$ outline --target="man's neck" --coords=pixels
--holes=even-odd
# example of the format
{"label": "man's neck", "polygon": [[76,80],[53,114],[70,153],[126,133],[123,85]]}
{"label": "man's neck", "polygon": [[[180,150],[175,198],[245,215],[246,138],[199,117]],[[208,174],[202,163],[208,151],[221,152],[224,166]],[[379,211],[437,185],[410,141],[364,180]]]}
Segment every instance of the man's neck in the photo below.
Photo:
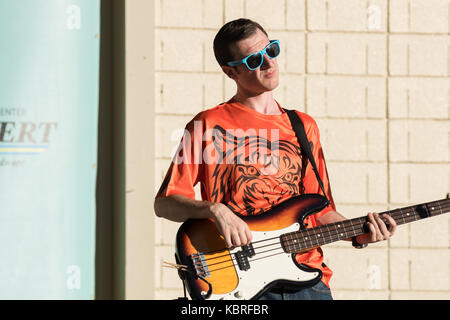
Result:
{"label": "man's neck", "polygon": [[239,90],[233,98],[233,100],[237,101],[246,106],[260,113],[268,115],[274,115],[282,113],[279,108],[273,97],[272,91],[265,92],[261,94],[253,96],[249,96],[241,93]]}

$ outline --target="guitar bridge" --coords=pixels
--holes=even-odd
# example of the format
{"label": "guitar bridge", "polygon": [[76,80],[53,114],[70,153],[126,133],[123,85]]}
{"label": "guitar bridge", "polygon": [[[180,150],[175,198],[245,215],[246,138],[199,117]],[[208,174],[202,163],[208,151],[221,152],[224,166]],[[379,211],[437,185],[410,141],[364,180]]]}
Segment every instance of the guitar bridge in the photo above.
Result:
{"label": "guitar bridge", "polygon": [[193,254],[190,256],[197,276],[204,278],[208,277],[210,274],[204,254],[200,252]]}

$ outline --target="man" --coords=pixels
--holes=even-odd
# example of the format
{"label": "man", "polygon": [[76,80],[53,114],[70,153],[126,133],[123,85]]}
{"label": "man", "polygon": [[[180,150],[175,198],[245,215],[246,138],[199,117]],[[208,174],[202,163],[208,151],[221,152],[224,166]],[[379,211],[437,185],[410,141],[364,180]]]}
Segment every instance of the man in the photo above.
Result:
{"label": "man", "polygon": [[[200,113],[188,123],[180,146],[155,200],[155,211],[157,216],[180,222],[190,219],[212,218],[228,247],[247,245],[252,238],[249,227],[238,215],[259,215],[293,196],[305,193],[322,193],[316,177],[306,159],[301,154],[298,142],[286,112],[273,97],[273,90],[279,85],[279,71],[276,57],[280,52],[279,41],[270,41],[265,30],[256,22],[246,19],[237,19],[226,24],[220,29],[214,40],[214,50],[215,56],[224,73],[236,83],[237,93],[227,102]],[[297,112],[304,125],[321,178],[325,186],[325,193],[331,205],[307,218],[307,228],[345,220],[336,210],[333,202],[317,126],[311,117],[301,112]],[[333,272],[323,263],[323,251],[318,248],[296,256],[297,262],[322,270],[323,276],[321,281],[313,287],[295,291],[275,289],[263,295],[260,299],[332,299],[328,284]],[[369,213],[367,227],[370,232],[352,239],[355,246],[388,239],[395,233],[396,223],[390,216],[380,217],[374,213]],[[195,200],[194,186],[197,182],[201,184],[202,201]]]}

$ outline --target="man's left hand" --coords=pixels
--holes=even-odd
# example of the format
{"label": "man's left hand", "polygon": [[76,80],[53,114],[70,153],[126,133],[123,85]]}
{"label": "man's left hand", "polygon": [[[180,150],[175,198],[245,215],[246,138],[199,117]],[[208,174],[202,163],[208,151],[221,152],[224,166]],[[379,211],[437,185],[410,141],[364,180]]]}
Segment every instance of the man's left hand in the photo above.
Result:
{"label": "man's left hand", "polygon": [[[381,241],[386,240],[393,236],[395,232],[397,226],[395,220],[390,216],[386,214],[381,215],[381,216],[376,213],[372,212],[367,214],[368,220],[367,225],[369,232],[356,237],[356,241],[360,244],[364,244],[373,243]],[[388,228],[386,224],[389,226]]]}

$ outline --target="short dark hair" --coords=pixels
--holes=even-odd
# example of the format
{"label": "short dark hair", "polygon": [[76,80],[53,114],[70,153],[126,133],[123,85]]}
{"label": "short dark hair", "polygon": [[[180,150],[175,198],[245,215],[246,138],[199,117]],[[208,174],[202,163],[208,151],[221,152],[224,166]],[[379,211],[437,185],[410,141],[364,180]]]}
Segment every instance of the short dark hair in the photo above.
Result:
{"label": "short dark hair", "polygon": [[267,37],[267,33],[261,25],[256,22],[249,19],[241,18],[229,22],[222,26],[216,35],[214,39],[213,46],[215,57],[220,66],[226,65],[226,63],[235,60],[230,49],[230,45],[241,40],[246,39],[253,35],[257,29],[261,30]]}

